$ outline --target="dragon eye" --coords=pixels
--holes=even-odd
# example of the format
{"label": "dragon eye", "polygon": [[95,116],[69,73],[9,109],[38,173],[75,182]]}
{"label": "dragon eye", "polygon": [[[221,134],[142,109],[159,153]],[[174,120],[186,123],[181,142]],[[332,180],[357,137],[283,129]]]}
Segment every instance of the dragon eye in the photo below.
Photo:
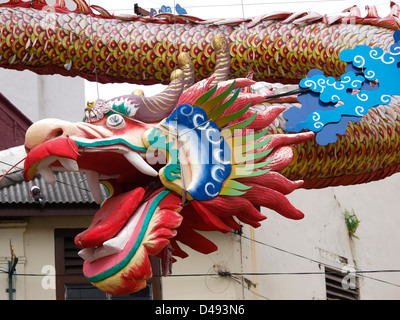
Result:
{"label": "dragon eye", "polygon": [[124,127],[125,125],[125,121],[123,117],[121,115],[117,114],[111,114],[107,119],[107,125],[111,128],[116,129],[120,129]]}

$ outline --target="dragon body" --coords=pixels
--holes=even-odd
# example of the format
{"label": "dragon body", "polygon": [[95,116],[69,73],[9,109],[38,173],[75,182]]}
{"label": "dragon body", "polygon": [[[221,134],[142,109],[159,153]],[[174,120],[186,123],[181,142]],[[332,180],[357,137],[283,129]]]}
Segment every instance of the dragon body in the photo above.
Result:
{"label": "dragon body", "polygon": [[[72,76],[78,75],[89,80],[104,82],[124,82],[142,84],[169,83],[171,72],[177,68],[179,52],[188,52],[193,62],[194,72],[196,81],[209,77],[215,69],[216,53],[212,45],[212,40],[216,34],[224,35],[229,46],[231,65],[229,76],[245,77],[249,70],[254,70],[254,80],[287,83],[296,83],[307,75],[309,69],[318,68],[335,77],[344,73],[346,64],[339,60],[339,55],[342,50],[361,44],[381,47],[387,51],[393,41],[392,32],[399,27],[399,7],[393,3],[391,15],[383,19],[379,18],[374,9],[370,8],[368,16],[364,18],[360,17],[356,7],[352,9],[347,17],[326,17],[314,14],[298,14],[287,12],[271,15],[267,14],[253,19],[218,19],[207,21],[188,16],[174,16],[170,14],[162,14],[154,18],[134,16],[130,17],[115,17],[99,7],[89,7],[81,0],[76,0],[80,5],[73,13],[65,7],[44,5],[45,1],[33,1],[35,8],[24,8],[17,5],[10,7],[8,3],[0,7],[1,49],[0,66],[8,68],[33,70],[38,73],[51,74],[55,73]],[[98,15],[94,13],[96,9],[101,11]]]}
{"label": "dragon body", "polygon": [[[88,229],[74,239],[85,261],[84,273],[93,284],[112,295],[138,291],[152,275],[148,255],[154,255],[162,258],[165,275],[169,273],[173,255],[182,258],[188,255],[179,247],[179,241],[204,254],[218,248],[195,230],[227,232],[241,228],[238,221],[257,227],[265,217],[253,206],[265,206],[291,219],[301,219],[303,214],[291,205],[285,195],[300,187],[313,188],[361,183],[381,179],[399,171],[400,100],[394,95],[384,104],[375,106],[359,119],[347,118],[346,124],[336,140],[325,145],[318,144],[314,132],[306,130],[296,133],[287,132],[285,112],[300,109],[302,100],[315,101],[316,96],[303,91],[300,96],[272,97],[266,101],[266,94],[256,88],[259,81],[295,83],[309,76],[312,69],[322,70],[325,75],[337,78],[346,73],[349,64],[339,59],[341,53],[362,45],[397,54],[394,32],[398,27],[399,6],[392,4],[392,14],[382,19],[378,17],[374,8],[370,6],[366,17],[361,17],[353,7],[347,17],[323,17],[318,15],[284,13],[245,20],[225,20],[205,21],[192,17],[163,14],[152,18],[137,17],[115,17],[99,7],[89,7],[81,0],[76,0],[77,8],[74,12],[66,8],[63,1],[57,1],[56,6],[47,6],[44,1],[23,2],[13,1],[0,7],[0,66],[19,70],[28,69],[38,73],[77,76],[101,82],[168,83],[166,90],[151,98],[135,93],[105,101],[99,100],[86,107],[84,121],[76,124],[54,119],[38,121],[27,132],[25,146],[27,153],[24,174],[26,180],[31,180],[37,172],[49,183],[55,183],[53,170],[81,171],[85,173],[95,199],[102,204]],[[100,197],[99,180],[107,187],[110,196],[103,203]],[[365,97],[359,86],[350,92]],[[379,87],[371,76],[367,83]],[[247,77],[250,69],[253,77]]]}

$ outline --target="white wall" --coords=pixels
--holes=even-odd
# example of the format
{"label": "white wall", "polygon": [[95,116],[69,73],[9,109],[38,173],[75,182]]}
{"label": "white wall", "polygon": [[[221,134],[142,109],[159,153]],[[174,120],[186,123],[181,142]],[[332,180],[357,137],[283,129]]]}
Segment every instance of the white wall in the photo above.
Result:
{"label": "white wall", "polygon": [[[353,266],[358,270],[370,271],[377,270],[400,269],[400,234],[397,230],[400,223],[400,198],[397,193],[400,188],[400,174],[396,174],[384,180],[355,186],[327,188],[322,190],[298,190],[289,195],[291,202],[305,213],[305,218],[298,221],[289,220],[263,207],[262,212],[269,217],[256,229],[246,226],[243,230],[245,238],[232,234],[224,235],[216,232],[203,234],[209,235],[219,247],[218,251],[209,255],[203,255],[188,249],[189,257],[174,263],[173,274],[204,273],[214,272],[213,265],[225,266],[226,271],[248,273],[269,273],[269,275],[243,275],[247,279],[223,277],[171,277],[163,279],[163,294],[166,299],[326,299],[324,273],[324,264],[341,270],[345,266]],[[381,272],[361,274],[358,281],[361,299],[400,299],[400,273]],[[349,237],[343,214],[345,210],[353,209],[361,222],[356,233],[359,239]],[[298,275],[292,274],[301,272],[316,274]],[[273,273],[288,273],[278,275]]]}
{"label": "white wall", "polygon": [[0,69],[0,92],[9,100],[32,121],[34,122],[44,118],[57,118],[74,122],[82,120],[83,115],[83,111],[86,105],[85,96],[84,80],[80,78],[64,77],[57,75],[38,75],[28,70],[20,71]]}

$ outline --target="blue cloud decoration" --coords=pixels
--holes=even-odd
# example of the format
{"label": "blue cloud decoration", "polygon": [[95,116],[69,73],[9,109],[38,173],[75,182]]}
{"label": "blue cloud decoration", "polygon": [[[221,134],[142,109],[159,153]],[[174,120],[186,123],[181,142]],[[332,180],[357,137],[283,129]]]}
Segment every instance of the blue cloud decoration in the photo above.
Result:
{"label": "blue cloud decoration", "polygon": [[394,43],[390,48],[390,52],[385,53],[380,47],[372,48],[365,45],[358,45],[353,49],[343,50],[340,54],[340,59],[348,64],[346,71],[338,80],[332,77],[325,77],[321,70],[314,69],[309,72],[306,78],[301,80],[298,88],[308,90],[298,96],[298,101],[302,104],[301,108],[292,108],[285,111],[283,115],[286,120],[286,132],[297,132],[306,129],[316,132],[316,140],[318,144],[323,145],[336,142],[337,136],[345,133],[349,121],[357,122],[373,107],[390,103],[392,95],[400,95],[400,83],[392,79],[400,79],[400,30],[394,33]]}

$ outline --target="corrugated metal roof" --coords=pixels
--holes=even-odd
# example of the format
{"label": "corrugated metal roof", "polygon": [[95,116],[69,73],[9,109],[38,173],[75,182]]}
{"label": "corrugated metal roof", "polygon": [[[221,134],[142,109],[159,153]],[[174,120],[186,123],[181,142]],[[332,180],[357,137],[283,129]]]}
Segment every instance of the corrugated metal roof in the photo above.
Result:
{"label": "corrugated metal roof", "polygon": [[[31,188],[36,185],[41,189],[41,193],[46,203],[84,203],[86,204],[95,203],[87,183],[85,175],[78,172],[55,172],[56,182],[54,185],[50,185],[44,182],[40,177],[35,177],[30,183],[23,180],[21,173],[15,173],[10,178],[13,182],[8,181],[7,185],[3,187],[0,187],[0,203],[13,203],[22,204],[35,203],[35,200],[30,192]],[[103,198],[104,200],[107,194],[105,188],[101,188]]]}

